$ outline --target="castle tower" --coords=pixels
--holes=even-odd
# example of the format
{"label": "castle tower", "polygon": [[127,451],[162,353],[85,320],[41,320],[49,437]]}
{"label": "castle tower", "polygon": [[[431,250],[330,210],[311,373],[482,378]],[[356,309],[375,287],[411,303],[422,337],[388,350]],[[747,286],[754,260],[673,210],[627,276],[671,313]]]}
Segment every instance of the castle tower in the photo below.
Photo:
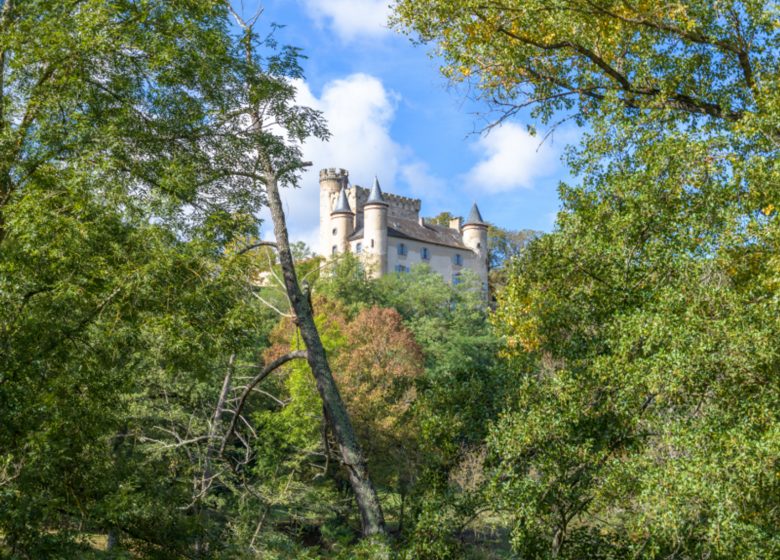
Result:
{"label": "castle tower", "polygon": [[351,209],[348,202],[345,188],[342,188],[337,202],[334,209],[330,214],[331,238],[330,247],[325,256],[333,254],[335,252],[344,252],[350,249],[348,239],[353,233],[354,218],[355,214]]}
{"label": "castle tower", "polygon": [[465,245],[472,249],[475,254],[476,260],[474,267],[474,271],[478,273],[485,287],[487,287],[488,279],[487,245],[488,239],[488,226],[484,221],[475,202],[462,228],[463,241]]}
{"label": "castle tower", "polygon": [[338,195],[342,190],[347,188],[348,180],[348,170],[331,168],[321,170],[319,175],[320,189],[320,254],[326,257],[331,254],[332,243],[331,245],[332,235],[331,214]]}
{"label": "castle tower", "polygon": [[372,256],[375,269],[374,276],[379,277],[387,274],[387,245],[388,209],[389,205],[384,199],[377,177],[375,176],[373,187],[366,202],[363,207],[364,219],[364,234],[363,239],[364,251]]}

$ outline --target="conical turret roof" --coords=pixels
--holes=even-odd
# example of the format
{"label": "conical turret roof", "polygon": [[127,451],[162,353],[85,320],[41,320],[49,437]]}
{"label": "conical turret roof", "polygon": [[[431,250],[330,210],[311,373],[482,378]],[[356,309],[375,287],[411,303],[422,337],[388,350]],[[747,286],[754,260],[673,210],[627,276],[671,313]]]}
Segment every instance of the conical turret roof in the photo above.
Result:
{"label": "conical turret roof", "polygon": [[475,201],[471,210],[464,224],[462,225],[486,225],[483,219]]}
{"label": "conical turret roof", "polygon": [[346,194],[345,188],[342,187],[336,206],[334,208],[332,213],[352,213]]}
{"label": "conical turret roof", "polygon": [[366,204],[377,203],[385,203],[384,199],[383,194],[380,187],[377,176],[375,175],[373,186]]}

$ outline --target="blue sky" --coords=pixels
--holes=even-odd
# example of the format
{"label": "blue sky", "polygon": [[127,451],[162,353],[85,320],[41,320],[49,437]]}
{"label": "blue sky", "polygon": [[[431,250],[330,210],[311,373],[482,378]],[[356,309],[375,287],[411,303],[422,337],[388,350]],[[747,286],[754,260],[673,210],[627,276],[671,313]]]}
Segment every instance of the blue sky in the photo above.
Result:
{"label": "blue sky", "polygon": [[[305,176],[302,188],[284,192],[292,239],[306,240],[316,250],[319,196],[317,176],[321,168],[340,167],[349,170],[351,183],[369,187],[376,172],[384,191],[422,199],[422,215],[431,216],[445,210],[465,216],[476,199],[484,219],[510,229],[551,230],[558,207],[557,184],[571,179],[560,158],[567,141],[576,141],[580,132],[573,128],[556,131],[554,143],[546,142],[540,148],[540,137],[530,137],[526,131],[527,115],[494,130],[488,135],[471,134],[485,125],[473,112],[485,109],[448,90],[438,71],[439,61],[430,58],[425,47],[413,47],[409,39],[386,28],[389,0],[266,0],[256,29],[263,33],[272,22],[287,26],[275,33],[279,43],[300,47],[308,58],[304,63],[306,81],[298,85],[298,102],[323,110],[333,136],[328,143],[310,142],[304,146],[305,157],[315,165]],[[255,12],[257,1],[244,2],[244,12],[248,17]],[[241,3],[234,1],[234,7],[240,12]]]}

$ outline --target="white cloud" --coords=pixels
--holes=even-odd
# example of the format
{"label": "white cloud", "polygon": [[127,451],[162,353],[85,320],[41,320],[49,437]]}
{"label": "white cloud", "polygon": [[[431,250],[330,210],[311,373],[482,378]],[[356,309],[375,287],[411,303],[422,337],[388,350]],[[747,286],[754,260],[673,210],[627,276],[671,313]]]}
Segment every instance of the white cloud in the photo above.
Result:
{"label": "white cloud", "polygon": [[540,147],[541,138],[531,135],[522,127],[514,123],[505,123],[499,128],[494,128],[488,135],[480,137],[471,148],[481,154],[481,160],[463,177],[468,191],[478,192],[497,193],[522,188],[533,188],[534,179],[552,174],[557,171],[559,154],[547,142]]}
{"label": "white cloud", "polygon": [[445,183],[442,179],[437,177],[430,173],[430,169],[428,164],[419,160],[414,160],[410,162],[402,164],[400,168],[400,174],[402,179],[410,188],[412,195],[420,197],[433,198],[439,197],[443,195],[445,190]]}
{"label": "white cloud", "polygon": [[[345,78],[332,81],[325,85],[319,98],[312,92],[308,84],[301,82],[295,83],[298,90],[297,103],[323,111],[332,135],[327,143],[313,138],[302,146],[304,160],[313,162],[313,167],[304,174],[299,189],[283,189],[282,196],[292,240],[303,240],[318,252],[319,218],[319,171],[324,168],[339,167],[349,170],[351,184],[370,187],[376,172],[383,190],[392,192],[400,161],[409,151],[393,141],[390,135],[390,126],[394,118],[398,96],[386,88],[377,78],[364,74],[354,74]],[[260,215],[265,219],[264,235],[271,235],[272,227],[269,214],[267,210]]]}
{"label": "white cloud", "polygon": [[319,26],[330,25],[342,41],[349,42],[359,38],[376,38],[384,34],[388,33],[387,22],[389,10],[388,5],[388,0],[303,0],[309,14]]}

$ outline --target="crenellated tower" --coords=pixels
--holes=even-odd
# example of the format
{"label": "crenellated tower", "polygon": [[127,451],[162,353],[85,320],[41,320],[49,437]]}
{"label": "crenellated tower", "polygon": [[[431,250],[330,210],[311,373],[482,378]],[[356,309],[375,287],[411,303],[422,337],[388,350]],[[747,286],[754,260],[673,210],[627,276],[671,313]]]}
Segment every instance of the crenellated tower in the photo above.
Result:
{"label": "crenellated tower", "polygon": [[332,237],[331,214],[341,191],[347,189],[349,181],[349,175],[347,170],[343,169],[330,168],[321,170],[319,175],[320,189],[320,254],[326,256],[330,254],[332,245],[331,243]]}

